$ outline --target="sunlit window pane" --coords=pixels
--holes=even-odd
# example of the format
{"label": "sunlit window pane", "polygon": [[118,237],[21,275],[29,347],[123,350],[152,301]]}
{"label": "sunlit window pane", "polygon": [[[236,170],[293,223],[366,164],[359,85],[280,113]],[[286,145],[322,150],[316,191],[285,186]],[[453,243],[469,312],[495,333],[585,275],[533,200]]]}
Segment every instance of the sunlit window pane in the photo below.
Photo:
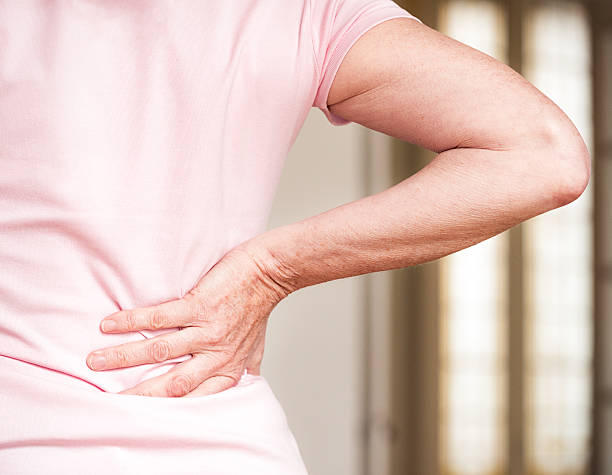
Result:
{"label": "sunlit window pane", "polygon": [[[527,451],[529,474],[585,474],[588,456],[590,421],[592,285],[591,212],[592,200],[591,181],[583,194],[571,204],[536,217],[526,223],[525,244],[527,255],[526,279],[528,302],[527,373],[528,377],[527,418],[528,422]],[[590,149],[592,140],[590,89],[591,85],[589,31],[587,15],[580,4],[567,1],[536,4],[528,11],[526,26],[525,59],[525,77],[560,106],[576,125]]]}
{"label": "sunlit window pane", "polygon": [[[442,474],[485,474],[498,473],[505,464],[506,370],[506,289],[507,233],[502,234],[441,259],[441,368],[440,372],[441,396],[440,418],[441,426],[441,445],[440,449]],[[506,61],[506,33],[504,13],[494,1],[450,1],[443,5],[440,14],[439,31],[501,60]]]}

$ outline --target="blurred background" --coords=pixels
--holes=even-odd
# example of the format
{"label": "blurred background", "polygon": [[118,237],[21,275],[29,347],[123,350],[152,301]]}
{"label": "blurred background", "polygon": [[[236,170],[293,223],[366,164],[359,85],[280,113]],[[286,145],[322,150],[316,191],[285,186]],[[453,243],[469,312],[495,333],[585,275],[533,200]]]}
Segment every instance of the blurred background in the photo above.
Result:
{"label": "blurred background", "polygon": [[[283,407],[311,475],[496,474],[612,474],[612,154],[612,2],[567,0],[417,0],[396,2],[431,27],[501,60],[523,75],[562,108],[575,123],[592,153],[592,177],[584,194],[569,205],[535,217],[491,239],[431,263],[330,282],[300,290],[282,302],[271,315],[262,370]],[[270,228],[296,221],[392,186],[419,170],[433,158],[434,153],[354,124],[332,127],[319,110],[313,108],[288,158],[269,224]]]}

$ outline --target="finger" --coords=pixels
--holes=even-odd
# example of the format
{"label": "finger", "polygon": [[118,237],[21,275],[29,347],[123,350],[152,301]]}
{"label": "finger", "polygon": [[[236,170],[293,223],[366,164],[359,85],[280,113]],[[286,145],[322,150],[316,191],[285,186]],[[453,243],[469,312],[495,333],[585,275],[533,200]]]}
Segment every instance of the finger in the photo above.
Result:
{"label": "finger", "polygon": [[142,330],[156,330],[166,328],[174,328],[180,326],[188,326],[188,323],[203,319],[205,313],[204,308],[205,304],[201,300],[180,298],[170,301],[164,302],[158,305],[125,310],[114,313],[104,318],[101,322],[100,328],[103,332],[110,333],[118,333]]}
{"label": "finger", "polygon": [[227,356],[212,353],[195,355],[191,358],[174,366],[171,370],[164,374],[144,381],[133,387],[118,393],[119,394],[133,394],[146,396],[167,397],[181,397],[195,389],[208,377],[213,374],[227,362]]}
{"label": "finger", "polygon": [[199,397],[207,395],[215,394],[235,386],[237,385],[240,379],[240,375],[236,374],[228,375],[224,374],[222,375],[216,375],[203,382],[195,389],[184,396],[185,397]]}
{"label": "finger", "polygon": [[185,355],[202,351],[205,344],[203,337],[203,328],[189,327],[180,331],[166,333],[153,338],[123,344],[94,351],[87,356],[86,361],[90,369],[97,371],[128,367],[151,363],[157,363]]}

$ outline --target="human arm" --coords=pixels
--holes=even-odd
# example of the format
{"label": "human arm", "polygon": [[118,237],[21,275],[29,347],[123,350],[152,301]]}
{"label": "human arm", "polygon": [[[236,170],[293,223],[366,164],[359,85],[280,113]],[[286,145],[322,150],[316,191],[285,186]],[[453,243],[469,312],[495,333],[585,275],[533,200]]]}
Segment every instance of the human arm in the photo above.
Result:
{"label": "human arm", "polygon": [[341,206],[302,221],[268,231],[239,245],[220,261],[183,299],[151,308],[125,311],[111,317],[122,323],[118,331],[187,327],[182,331],[127,345],[109,352],[112,368],[159,361],[190,353],[195,356],[164,374],[128,390],[127,394],[170,395],[201,395],[228,387],[235,382],[245,366],[256,372],[263,352],[262,340],[268,315],[277,302],[299,288],[339,278],[412,265],[433,260],[483,240],[533,216],[565,204],[578,197],[588,182],[590,159],[585,145],[572,123],[559,108],[523,78],[502,63],[413,20],[400,18],[383,22],[362,35],[346,55],[332,85],[327,102],[335,114],[397,138],[423,146],[439,154],[421,171],[383,192]]}
{"label": "human arm", "polygon": [[411,19],[400,18],[381,23],[358,40],[343,60],[327,99],[333,114],[439,153],[431,163],[417,173],[385,191],[333,209],[314,217],[272,230],[249,241],[245,246],[264,271],[288,292],[324,281],[366,273],[409,266],[433,260],[484,240],[536,215],[571,202],[582,193],[590,176],[590,158],[583,140],[567,116],[550,100],[511,68],[484,54]]}

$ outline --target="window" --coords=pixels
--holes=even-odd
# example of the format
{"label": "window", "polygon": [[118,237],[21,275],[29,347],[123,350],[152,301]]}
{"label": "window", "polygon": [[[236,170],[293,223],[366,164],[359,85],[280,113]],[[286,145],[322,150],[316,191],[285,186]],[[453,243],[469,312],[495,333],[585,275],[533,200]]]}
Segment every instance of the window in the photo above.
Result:
{"label": "window", "polygon": [[[591,212],[592,202],[591,181],[583,194],[575,201],[566,206],[533,218],[527,224],[524,236],[526,249],[527,341],[527,440],[526,449],[529,474],[586,474],[590,443],[591,363],[592,285]],[[567,2],[536,3],[529,9],[525,29],[524,76],[561,107],[577,126],[588,146],[592,150],[590,43],[587,13],[579,3]]]}
{"label": "window", "polygon": [[[442,474],[480,474],[499,473],[505,465],[505,450],[507,358],[506,344],[507,298],[507,233],[502,234],[440,259],[441,285],[440,394],[440,463]],[[447,35],[506,62],[506,26],[504,13],[497,3],[490,1],[454,1],[441,4],[438,29]]]}
{"label": "window", "polygon": [[[571,204],[531,219],[524,225],[525,343],[525,455],[527,472],[531,474],[586,474],[590,442],[592,322],[592,180],[583,195]],[[507,300],[508,242],[506,232],[440,260],[441,282],[440,454],[442,473],[457,474],[486,474],[503,472],[507,466],[507,357],[522,358],[507,349]],[[590,38],[587,12],[579,2],[533,2],[524,13],[523,75],[562,108],[574,122],[592,150]],[[481,0],[454,0],[441,3],[439,30],[506,63],[507,37],[505,13],[498,2]]]}

